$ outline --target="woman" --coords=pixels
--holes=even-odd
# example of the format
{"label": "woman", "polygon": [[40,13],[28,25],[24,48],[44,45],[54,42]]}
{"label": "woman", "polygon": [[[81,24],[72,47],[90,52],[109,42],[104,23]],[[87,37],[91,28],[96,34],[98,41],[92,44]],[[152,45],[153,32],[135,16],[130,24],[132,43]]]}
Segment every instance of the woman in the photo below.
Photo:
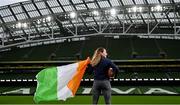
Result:
{"label": "woman", "polygon": [[105,102],[107,104],[111,104],[111,85],[109,79],[110,78],[108,74],[109,74],[108,71],[110,72],[112,72],[108,70],[112,70],[114,73],[118,71],[118,69],[115,65],[115,64],[110,61],[110,60],[105,57],[107,57],[107,53],[105,48],[100,47],[96,49],[92,58],[90,65],[88,66],[88,70],[89,72],[93,72],[94,74],[94,80],[92,89],[93,95],[93,104],[97,104],[98,102],[99,96],[101,93],[101,91],[104,96]]}

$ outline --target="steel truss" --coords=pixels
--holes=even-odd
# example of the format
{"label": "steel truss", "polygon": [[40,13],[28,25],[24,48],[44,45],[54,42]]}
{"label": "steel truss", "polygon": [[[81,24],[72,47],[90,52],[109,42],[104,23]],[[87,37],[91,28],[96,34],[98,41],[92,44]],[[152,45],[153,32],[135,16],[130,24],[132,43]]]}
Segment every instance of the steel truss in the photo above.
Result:
{"label": "steel truss", "polygon": [[[180,8],[180,4],[175,2],[173,0],[169,3],[163,3],[159,0],[159,4],[149,4],[147,0],[145,0],[144,4],[138,4],[133,0],[134,5],[138,7],[142,7],[144,11],[140,12],[129,12],[129,9],[133,7],[133,5],[125,5],[122,1],[118,1],[119,6],[113,6],[111,0],[106,0],[109,6],[110,7],[102,7],[99,1],[96,0],[92,1],[88,1],[82,0],[82,3],[76,4],[71,0],[70,0],[68,5],[63,5],[59,0],[55,0],[63,12],[55,13],[53,10],[55,6],[50,5],[49,0],[42,0],[37,1],[33,0],[32,1],[24,2],[13,5],[5,6],[0,8],[1,11],[7,9],[11,12],[10,16],[14,17],[15,21],[5,22],[5,19],[10,15],[4,16],[0,15],[0,49],[7,48],[24,44],[38,42],[62,39],[65,39],[77,37],[96,36],[100,35],[117,36],[125,35],[148,36],[169,36],[173,37],[180,36],[180,14],[179,10]],[[30,16],[30,11],[26,9],[26,5],[31,4],[35,9],[39,15],[34,17]],[[69,6],[74,10],[77,15],[73,20],[69,16],[70,11],[67,11],[64,7]],[[161,11],[152,11],[152,7],[160,4],[164,9]],[[28,28],[18,28],[14,27],[19,23],[27,23]],[[117,11],[117,13],[115,16],[111,16],[109,10],[114,7]],[[13,7],[20,7],[23,13],[15,13]],[[91,3],[95,4],[98,8],[91,9],[87,6]],[[92,10],[96,10],[101,14],[98,16],[92,15]],[[46,8],[40,9],[39,10],[38,3],[43,3]],[[78,10],[78,5],[82,4],[85,6],[84,9]],[[16,16],[20,14],[24,14],[24,19],[20,19]],[[41,10],[47,10],[48,12],[46,15],[42,14]],[[45,20],[49,15],[52,19],[49,21]],[[39,20],[42,23],[38,23]]]}

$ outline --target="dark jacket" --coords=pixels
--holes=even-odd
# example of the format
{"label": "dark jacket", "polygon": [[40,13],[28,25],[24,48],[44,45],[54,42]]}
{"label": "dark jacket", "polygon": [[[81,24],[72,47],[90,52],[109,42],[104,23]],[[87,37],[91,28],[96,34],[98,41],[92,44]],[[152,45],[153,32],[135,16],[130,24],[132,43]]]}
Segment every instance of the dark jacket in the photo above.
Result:
{"label": "dark jacket", "polygon": [[114,73],[116,73],[120,70],[115,66],[115,64],[111,62],[112,61],[106,58],[102,57],[100,61],[97,65],[93,67],[89,64],[87,70],[89,73],[92,73],[93,71],[94,75],[94,80],[108,80],[109,79],[108,74],[108,69],[111,68],[112,68]]}

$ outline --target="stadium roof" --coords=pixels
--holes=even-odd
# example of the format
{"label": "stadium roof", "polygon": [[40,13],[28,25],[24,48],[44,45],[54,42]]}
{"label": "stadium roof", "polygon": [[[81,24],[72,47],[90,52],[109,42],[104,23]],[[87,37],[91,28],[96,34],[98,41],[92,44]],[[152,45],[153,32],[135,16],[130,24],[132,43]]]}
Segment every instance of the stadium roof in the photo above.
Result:
{"label": "stadium roof", "polygon": [[1,0],[0,6],[8,5],[19,2],[26,1],[28,0]]}
{"label": "stadium roof", "polygon": [[37,42],[43,40],[52,40],[59,39],[63,37],[76,37],[86,35],[97,35],[101,34],[108,35],[171,35],[178,36],[180,32],[180,0],[28,0],[30,1],[19,2],[14,4],[2,6],[0,8],[0,48],[4,48],[9,46],[13,46],[19,44],[27,43],[36,41]]}

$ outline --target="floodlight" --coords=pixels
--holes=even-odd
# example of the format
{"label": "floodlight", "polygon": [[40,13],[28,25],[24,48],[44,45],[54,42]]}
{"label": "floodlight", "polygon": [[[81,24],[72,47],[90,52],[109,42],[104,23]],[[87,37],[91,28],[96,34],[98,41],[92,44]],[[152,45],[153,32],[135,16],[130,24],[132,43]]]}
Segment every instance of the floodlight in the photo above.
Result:
{"label": "floodlight", "polygon": [[23,23],[22,26],[23,28],[27,28],[28,27],[27,23]]}
{"label": "floodlight", "polygon": [[47,21],[51,21],[52,17],[50,16],[49,15],[46,19]]}
{"label": "floodlight", "polygon": [[70,14],[70,18],[74,18],[78,15],[74,12],[71,12]]}
{"label": "floodlight", "polygon": [[142,12],[142,7],[139,7],[139,12]]}
{"label": "floodlight", "polygon": [[117,13],[116,8],[115,10],[114,8],[110,10],[111,17],[112,16],[116,16]]}
{"label": "floodlight", "polygon": [[133,12],[137,12],[137,7],[136,6],[132,8]]}
{"label": "floodlight", "polygon": [[158,5],[155,7],[157,11],[162,11],[162,6]]}
{"label": "floodlight", "polygon": [[22,27],[22,23],[19,22],[17,25],[17,28],[21,28]]}
{"label": "floodlight", "polygon": [[92,15],[99,16],[99,12],[95,10],[91,13],[94,14]]}

